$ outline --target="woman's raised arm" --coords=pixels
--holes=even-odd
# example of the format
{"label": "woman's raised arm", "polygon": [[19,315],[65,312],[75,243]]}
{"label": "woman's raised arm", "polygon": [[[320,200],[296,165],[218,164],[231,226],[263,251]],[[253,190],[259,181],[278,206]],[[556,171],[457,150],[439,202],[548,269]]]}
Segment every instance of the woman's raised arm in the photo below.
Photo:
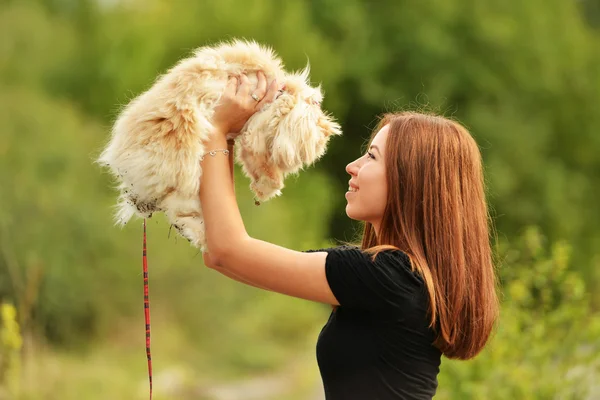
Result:
{"label": "woman's raised arm", "polygon": [[[326,252],[305,253],[292,250],[263,241],[252,238],[247,234],[237,203],[232,182],[232,171],[228,158],[218,151],[214,156],[206,156],[202,162],[202,182],[199,195],[203,210],[207,244],[213,267],[227,275],[231,274],[254,286],[296,297],[335,305],[339,304],[330,289],[325,274],[325,261],[327,256]],[[241,85],[237,86],[237,79],[230,80],[213,118],[216,129],[206,147],[208,151],[227,148],[226,136],[228,132],[239,131],[249,117],[258,109],[256,101],[251,97],[253,93],[264,101],[271,101],[277,93],[277,82],[271,82],[267,91],[266,79],[262,73],[257,87],[252,94],[249,81],[245,76],[241,76]]]}

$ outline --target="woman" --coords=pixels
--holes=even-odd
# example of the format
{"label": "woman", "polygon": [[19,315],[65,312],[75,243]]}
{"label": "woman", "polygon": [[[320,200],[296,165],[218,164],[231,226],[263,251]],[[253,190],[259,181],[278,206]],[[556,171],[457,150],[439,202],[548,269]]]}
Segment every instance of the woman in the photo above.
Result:
{"label": "woman", "polygon": [[[318,339],[317,356],[327,398],[333,400],[364,399],[431,399],[435,394],[441,356],[460,359],[471,359],[485,347],[498,313],[495,275],[492,260],[480,154],[476,143],[462,126],[445,118],[414,113],[385,115],[371,140],[369,152],[345,167],[350,176],[346,212],[350,218],[366,222],[361,248],[347,246],[319,251],[298,252],[252,238],[246,232],[234,195],[232,161],[220,153],[203,159],[203,179],[200,196],[205,218],[208,253],[204,256],[206,265],[236,280],[264,289],[335,306]],[[276,96],[278,87],[260,74],[257,86],[252,88],[247,77],[231,78],[214,117],[215,132],[207,149],[224,149],[227,144],[226,135],[240,130],[251,115]]]}

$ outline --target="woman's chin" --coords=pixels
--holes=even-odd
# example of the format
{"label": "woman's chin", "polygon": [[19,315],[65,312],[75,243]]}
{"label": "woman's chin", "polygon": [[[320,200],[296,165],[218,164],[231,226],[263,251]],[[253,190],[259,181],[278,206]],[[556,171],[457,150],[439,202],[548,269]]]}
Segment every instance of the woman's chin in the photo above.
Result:
{"label": "woman's chin", "polygon": [[356,220],[360,220],[359,216],[356,214],[350,205],[349,203],[345,208],[346,214],[350,219]]}

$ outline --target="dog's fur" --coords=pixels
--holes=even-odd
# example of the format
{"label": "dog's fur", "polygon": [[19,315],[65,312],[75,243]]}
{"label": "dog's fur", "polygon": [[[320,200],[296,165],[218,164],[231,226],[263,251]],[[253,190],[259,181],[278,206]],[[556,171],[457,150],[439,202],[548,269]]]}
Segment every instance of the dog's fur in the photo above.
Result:
{"label": "dog's fur", "polygon": [[97,161],[103,165],[108,166],[119,182],[120,195],[116,222],[123,225],[135,214],[145,218],[158,211],[165,212],[171,224],[195,246],[204,250],[205,242],[202,211],[198,195],[202,171],[201,156],[210,150],[204,144],[212,131],[211,118],[229,77],[246,73],[254,84],[257,80],[256,71],[263,70],[269,80],[273,78],[285,85],[285,90],[274,101],[252,116],[243,128],[238,140],[236,159],[251,182],[250,187],[258,200],[265,201],[280,194],[285,177],[314,162],[323,155],[330,136],[341,134],[339,125],[320,109],[322,95],[320,87],[314,88],[308,85],[308,67],[300,73],[287,73],[273,51],[254,42],[235,41],[197,49],[192,57],[183,60],[158,79],[150,89],[130,102],[121,113],[113,127],[111,139]]}

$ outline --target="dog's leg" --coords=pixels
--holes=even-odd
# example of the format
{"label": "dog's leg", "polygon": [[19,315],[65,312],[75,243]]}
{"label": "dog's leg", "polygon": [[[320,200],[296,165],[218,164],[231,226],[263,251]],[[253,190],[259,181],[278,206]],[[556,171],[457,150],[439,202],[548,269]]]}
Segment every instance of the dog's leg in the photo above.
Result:
{"label": "dog's leg", "polygon": [[184,197],[181,193],[175,192],[163,199],[160,204],[161,208],[165,209],[169,221],[179,234],[188,240],[194,246],[203,249],[206,243],[205,238],[205,230],[203,216],[199,198],[197,195]]}
{"label": "dog's leg", "polygon": [[257,175],[258,179],[252,179],[252,182],[250,186],[251,190],[256,194],[258,200],[262,201],[266,201],[281,194],[281,190],[284,186],[284,177],[282,171],[273,167],[271,164],[266,163],[261,165],[259,169],[252,174],[253,178]]}

